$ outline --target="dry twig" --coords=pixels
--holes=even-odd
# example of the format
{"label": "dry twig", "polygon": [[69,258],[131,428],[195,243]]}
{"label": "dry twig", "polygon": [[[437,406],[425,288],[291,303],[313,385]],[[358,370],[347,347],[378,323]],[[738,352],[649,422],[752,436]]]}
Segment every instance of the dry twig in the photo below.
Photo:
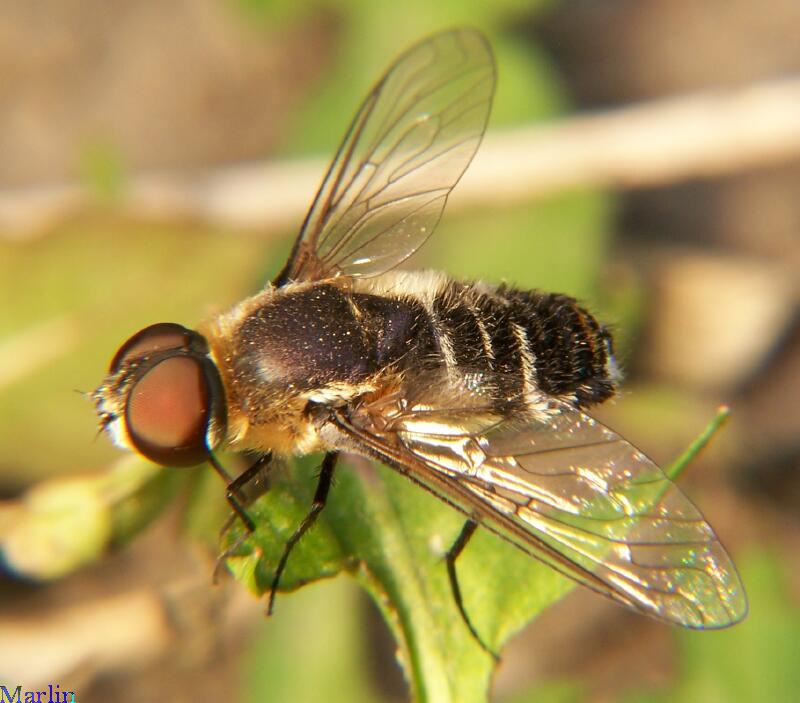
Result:
{"label": "dry twig", "polygon": [[[800,157],[800,79],[792,78],[754,84],[736,90],[674,97],[605,112],[576,116],[562,121],[489,134],[474,163],[453,196],[453,208],[523,202],[564,190],[588,186],[631,188],[736,172]],[[266,233],[294,228],[301,220],[325,169],[325,161],[313,159],[263,164],[246,164],[189,177],[164,175],[135,177],[122,197],[121,208],[139,218],[199,220]],[[0,236],[24,238],[92,205],[90,189],[75,184],[0,191]]]}

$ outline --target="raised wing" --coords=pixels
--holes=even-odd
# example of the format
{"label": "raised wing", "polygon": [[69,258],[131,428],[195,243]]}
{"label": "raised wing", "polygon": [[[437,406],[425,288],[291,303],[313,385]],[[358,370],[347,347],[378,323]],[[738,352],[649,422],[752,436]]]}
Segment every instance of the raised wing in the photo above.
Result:
{"label": "raised wing", "polygon": [[338,417],[339,427],[372,456],[378,457],[530,555],[583,584],[644,613],[691,628],[720,628],[742,620],[747,610],[745,591],[732,562],[699,510],[651,460],[616,433],[566,402],[544,400],[535,412],[522,419],[503,419],[478,392],[451,399],[435,400],[436,394],[411,398],[400,392]]}
{"label": "raised wing", "polygon": [[437,34],[417,44],[401,55],[367,96],[353,120],[313,202],[287,264],[274,282],[279,286],[291,280],[316,280],[338,275],[373,276],[385,272],[406,259],[424,243],[436,227],[449,194],[469,164],[479,146],[489,115],[496,80],[492,52],[484,36],[475,30],[463,28]]}

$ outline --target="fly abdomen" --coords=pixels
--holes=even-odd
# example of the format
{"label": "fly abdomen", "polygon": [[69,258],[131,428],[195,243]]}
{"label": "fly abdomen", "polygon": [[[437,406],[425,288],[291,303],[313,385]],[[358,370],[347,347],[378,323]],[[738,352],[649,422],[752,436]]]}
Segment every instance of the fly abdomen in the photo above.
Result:
{"label": "fly abdomen", "polygon": [[610,334],[590,313],[569,296],[521,290],[505,286],[493,288],[480,284],[463,284],[450,281],[426,299],[408,303],[415,309],[416,319],[421,320],[412,332],[416,339],[415,363],[420,366],[445,366],[461,373],[478,373],[492,379],[494,401],[506,412],[542,394],[569,399],[580,407],[601,402],[614,394],[616,375]]}
{"label": "fly abdomen", "polygon": [[537,384],[540,390],[550,395],[573,397],[576,405],[584,406],[602,402],[614,394],[617,374],[611,335],[593,316],[574,299],[566,295],[527,291],[502,286],[497,289],[497,295],[508,301],[509,316],[524,329],[528,347],[533,358]]}

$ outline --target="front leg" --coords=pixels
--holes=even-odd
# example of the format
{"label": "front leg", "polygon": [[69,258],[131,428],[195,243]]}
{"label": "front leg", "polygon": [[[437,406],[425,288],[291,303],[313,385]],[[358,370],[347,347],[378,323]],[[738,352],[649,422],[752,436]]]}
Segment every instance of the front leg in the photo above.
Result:
{"label": "front leg", "polygon": [[274,464],[272,452],[268,453],[260,457],[235,479],[231,479],[214,458],[211,463],[221,476],[227,478],[226,499],[234,511],[226,521],[220,531],[220,538],[228,531],[237,517],[241,520],[247,531],[241,535],[217,557],[216,563],[213,571],[213,582],[217,583],[221,572],[227,558],[233,555],[241,545],[255,530],[255,524],[243,507],[243,503],[248,502],[244,489],[259,479],[265,479],[267,473]]}
{"label": "front leg", "polygon": [[[268,470],[272,461],[272,453],[268,452],[257,460],[240,475],[233,480],[230,475],[213,455],[209,453],[208,461],[226,483],[226,499],[237,517],[242,521],[248,533],[254,532],[255,526],[252,519],[244,509],[246,499],[243,489]],[[231,521],[227,521],[223,528],[223,532],[230,528]]]}

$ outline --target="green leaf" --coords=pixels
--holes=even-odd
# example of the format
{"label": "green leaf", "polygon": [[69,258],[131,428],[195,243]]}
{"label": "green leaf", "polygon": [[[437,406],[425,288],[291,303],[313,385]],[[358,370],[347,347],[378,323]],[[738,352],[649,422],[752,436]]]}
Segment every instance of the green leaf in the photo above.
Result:
{"label": "green leaf", "polygon": [[[453,601],[443,556],[458,536],[464,517],[396,472],[352,457],[349,465],[340,466],[325,509],[315,527],[296,545],[280,583],[280,591],[291,591],[311,581],[347,571],[371,594],[393,633],[400,650],[400,659],[416,701],[485,701],[495,663],[470,634]],[[457,567],[466,610],[481,637],[493,651],[499,652],[511,636],[572,588],[574,583],[525,555],[486,530],[479,530],[459,559]],[[277,477],[272,489],[248,510],[258,526],[254,535],[242,543],[229,562],[230,570],[256,594],[268,593],[284,545],[308,512],[313,497],[318,459],[305,460]],[[724,419],[723,411],[675,464],[681,468],[702,448]],[[226,537],[230,546],[244,537],[242,526],[236,525]]]}
{"label": "green leaf", "polygon": [[[485,700],[495,662],[472,638],[458,612],[449,587],[443,555],[459,533],[464,518],[392,470],[356,460],[356,466],[341,466],[319,524],[295,547],[281,583],[281,590],[292,590],[306,582],[347,570],[369,592],[382,612],[400,647],[400,659],[416,700],[469,702]],[[458,561],[458,569],[465,605],[478,631],[491,648],[498,650],[525,623],[571,588],[571,583],[553,571],[538,564],[488,532],[478,533]],[[314,490],[315,462],[302,461],[249,510],[258,526],[255,535],[240,548],[240,555],[231,559],[233,572],[256,592],[267,592],[283,545],[308,510]],[[238,525],[228,536],[230,544],[242,535]],[[281,609],[281,597],[277,598],[276,609]]]}

